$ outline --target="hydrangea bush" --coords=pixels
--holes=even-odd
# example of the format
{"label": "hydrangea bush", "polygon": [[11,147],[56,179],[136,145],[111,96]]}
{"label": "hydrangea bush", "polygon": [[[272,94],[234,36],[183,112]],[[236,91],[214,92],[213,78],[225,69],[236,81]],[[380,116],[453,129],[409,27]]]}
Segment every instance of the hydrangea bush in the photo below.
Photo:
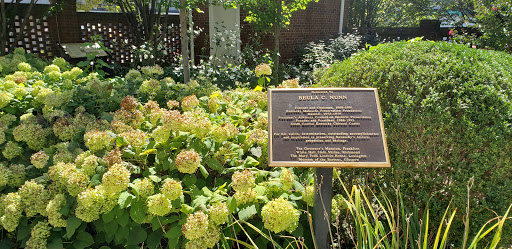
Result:
{"label": "hydrangea bush", "polygon": [[[3,97],[0,113],[0,230],[4,230],[0,239],[0,247],[53,248],[107,248],[114,247],[137,248],[213,248],[219,243],[229,247],[250,235],[258,246],[265,249],[270,241],[263,236],[268,231],[275,233],[290,233],[294,236],[310,239],[308,219],[304,213],[311,194],[311,177],[308,170],[272,168],[267,167],[267,94],[259,90],[240,89],[229,91],[198,90],[194,85],[183,86],[168,78],[158,79],[162,72],[160,67],[149,67],[130,71],[125,78],[105,79],[93,73],[86,76],[79,68],[72,68],[63,60],[57,59],[40,71],[34,71],[30,64],[20,63],[19,70],[0,80],[0,93]],[[272,239],[281,244],[291,244],[293,239],[276,237]],[[256,229],[243,227],[238,220],[249,221]],[[22,88],[26,93],[16,95]]]}

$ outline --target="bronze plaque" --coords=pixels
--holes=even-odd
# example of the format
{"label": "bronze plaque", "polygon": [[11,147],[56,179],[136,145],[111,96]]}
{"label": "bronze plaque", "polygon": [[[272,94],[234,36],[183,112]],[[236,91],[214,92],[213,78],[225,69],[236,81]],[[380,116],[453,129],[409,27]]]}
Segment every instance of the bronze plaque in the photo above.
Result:
{"label": "bronze plaque", "polygon": [[299,88],[295,89],[269,89],[269,166],[290,167],[390,167],[389,157],[378,96],[377,89],[373,88]]}

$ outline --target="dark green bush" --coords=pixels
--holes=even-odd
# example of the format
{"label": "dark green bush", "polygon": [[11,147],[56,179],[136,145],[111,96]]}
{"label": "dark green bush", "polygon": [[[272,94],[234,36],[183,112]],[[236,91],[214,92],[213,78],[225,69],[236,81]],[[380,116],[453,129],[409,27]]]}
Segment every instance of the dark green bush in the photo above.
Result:
{"label": "dark green bush", "polygon": [[[390,193],[399,186],[407,201],[419,204],[426,203],[432,195],[431,214],[439,218],[450,201],[458,210],[458,216],[466,211],[468,181],[474,176],[474,184],[470,192],[472,226],[475,230],[489,219],[497,215],[491,211],[503,214],[512,201],[512,105],[512,56],[499,52],[471,49],[461,45],[439,42],[418,42],[383,44],[356,55],[321,72],[319,85],[342,87],[378,87],[381,102],[392,165],[392,169],[380,170],[342,170],[345,181],[355,183],[378,184]],[[504,229],[503,237],[506,243],[511,244],[512,231],[510,227]],[[461,233],[453,237],[462,239],[462,229],[452,229]],[[456,245],[461,241],[451,241]],[[463,226],[462,222],[456,225]]]}

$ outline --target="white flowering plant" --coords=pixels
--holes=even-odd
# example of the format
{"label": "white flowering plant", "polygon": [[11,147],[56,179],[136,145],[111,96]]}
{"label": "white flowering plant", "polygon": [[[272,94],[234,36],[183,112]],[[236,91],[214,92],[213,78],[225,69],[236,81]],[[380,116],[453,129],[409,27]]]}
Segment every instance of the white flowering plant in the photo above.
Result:
{"label": "white flowering plant", "polygon": [[[0,110],[0,230],[5,230],[0,237],[0,244],[10,247],[45,248],[90,248],[113,247],[139,248],[143,245],[152,248],[215,248],[218,244],[228,248],[234,244],[258,238],[254,245],[264,248],[273,243],[278,246],[296,243],[295,237],[304,237],[307,245],[312,244],[306,212],[308,208],[304,183],[311,184],[312,178],[308,170],[272,168],[267,167],[267,94],[259,90],[242,89],[183,95],[202,88],[194,85],[178,88],[187,90],[177,93],[176,83],[159,78],[160,68],[144,68],[138,73],[134,71],[125,78],[105,79],[93,73],[88,75],[76,68],[72,68],[61,60],[57,60],[40,72],[17,71],[13,74],[26,73],[27,82],[10,84],[4,77],[0,90],[8,99]],[[138,82],[140,86],[133,92],[134,96],[124,96],[122,86]],[[269,231],[274,234],[292,234],[287,237],[274,236],[270,241],[256,231]],[[13,88],[24,88],[27,92],[24,98],[16,99]],[[238,220],[251,223],[257,230],[248,231]],[[157,88],[155,81],[168,92],[151,94]],[[101,103],[108,105],[118,105],[118,109],[100,108]],[[154,81],[145,87],[143,81]],[[23,63],[21,69],[29,69]]]}

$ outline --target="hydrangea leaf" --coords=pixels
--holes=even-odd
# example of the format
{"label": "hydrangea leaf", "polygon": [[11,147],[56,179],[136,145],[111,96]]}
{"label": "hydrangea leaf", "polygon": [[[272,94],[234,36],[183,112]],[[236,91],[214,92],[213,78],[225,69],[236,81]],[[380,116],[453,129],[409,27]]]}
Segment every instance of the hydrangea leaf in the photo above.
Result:
{"label": "hydrangea leaf", "polygon": [[93,243],[94,245],[94,240],[92,236],[88,233],[84,231],[81,232],[76,235],[76,240],[74,240],[73,244],[76,249],[82,249],[90,247]]}
{"label": "hydrangea leaf", "polygon": [[82,221],[83,220],[81,220],[75,216],[71,216],[67,219],[66,232],[66,236],[69,240],[72,237],[78,227],[81,225]]}
{"label": "hydrangea leaf", "polygon": [[212,169],[218,172],[222,172],[224,169],[224,168],[216,159],[212,158],[210,158],[210,159],[206,161],[206,164]]}
{"label": "hydrangea leaf", "polygon": [[129,245],[137,245],[145,241],[147,237],[147,233],[142,227],[138,226],[134,226],[130,232],[127,243]]}
{"label": "hydrangea leaf", "polygon": [[140,224],[141,223],[145,220],[146,216],[145,210],[144,207],[144,202],[140,200],[133,200],[130,209],[130,216],[135,222]]}
{"label": "hydrangea leaf", "polygon": [[[58,237],[48,241],[47,245],[47,249],[60,249],[64,248],[62,239]],[[4,247],[7,248],[13,248],[11,247]],[[2,244],[0,242],[0,248]],[[2,248],[4,248],[3,246]]]}
{"label": "hydrangea leaf", "polygon": [[257,214],[257,210],[255,204],[251,205],[242,209],[238,212],[239,219],[244,221],[249,219],[253,217],[253,216]]}
{"label": "hydrangea leaf", "polygon": [[132,200],[135,196],[127,192],[122,192],[119,197],[118,202],[119,206],[124,209],[125,208],[129,206]]}

